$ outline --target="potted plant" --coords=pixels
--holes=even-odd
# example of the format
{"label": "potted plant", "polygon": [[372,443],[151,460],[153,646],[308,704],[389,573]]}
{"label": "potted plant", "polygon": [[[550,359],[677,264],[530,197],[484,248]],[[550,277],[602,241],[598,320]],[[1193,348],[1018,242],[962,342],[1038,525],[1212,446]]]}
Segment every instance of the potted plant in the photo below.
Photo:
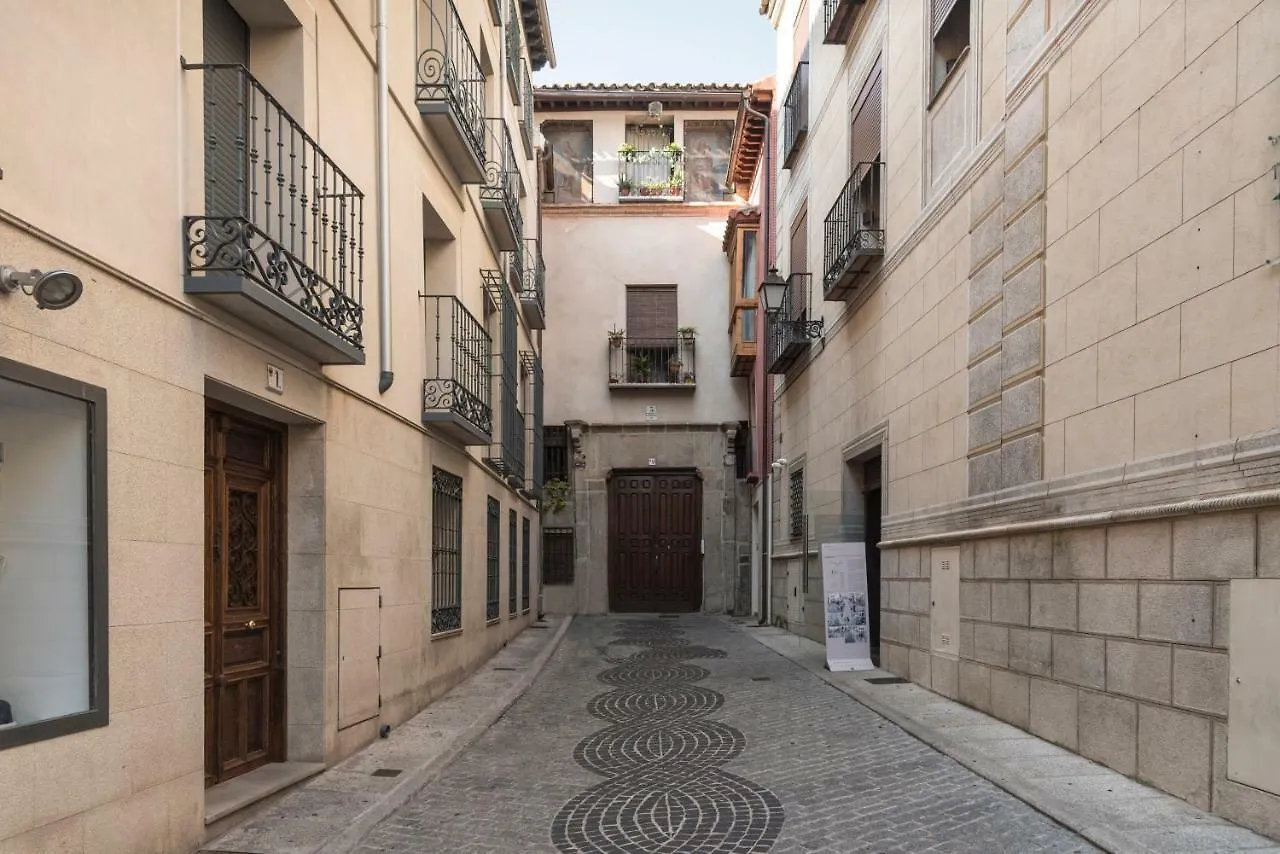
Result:
{"label": "potted plant", "polygon": [[673,162],[679,159],[682,155],[683,151],[682,146],[678,143],[673,141],[665,146],[664,150]]}
{"label": "potted plant", "polygon": [[696,334],[696,328],[692,326],[682,326],[677,329],[679,336],[686,341],[690,341],[694,339]]}
{"label": "potted plant", "polygon": [[615,349],[621,347],[625,332],[621,329],[615,326],[610,329],[608,333],[610,344]]}
{"label": "potted plant", "polygon": [[625,162],[631,162],[635,160],[637,150],[634,145],[625,142],[618,150],[619,160]]}
{"label": "potted plant", "polygon": [[669,382],[674,383],[679,382],[681,368],[684,366],[682,360],[677,356],[673,355],[668,362],[668,376]]}
{"label": "potted plant", "polygon": [[620,175],[618,179],[618,191],[620,197],[626,197],[632,195],[632,183],[630,178],[624,175]]}
{"label": "potted plant", "polygon": [[684,384],[695,384],[695,375],[692,371],[684,375],[682,379]]}
{"label": "potted plant", "polygon": [[650,374],[652,367],[651,357],[648,354],[640,353],[632,356],[632,371],[636,382],[644,383],[649,381]]}

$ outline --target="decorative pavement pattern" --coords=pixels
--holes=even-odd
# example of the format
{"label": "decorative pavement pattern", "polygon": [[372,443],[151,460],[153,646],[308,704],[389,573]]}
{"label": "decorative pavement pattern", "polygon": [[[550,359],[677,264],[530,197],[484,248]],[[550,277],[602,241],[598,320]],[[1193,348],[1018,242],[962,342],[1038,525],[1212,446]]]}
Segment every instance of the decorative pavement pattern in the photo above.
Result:
{"label": "decorative pavement pattern", "polygon": [[783,825],[783,809],[775,794],[720,768],[744,751],[747,742],[740,730],[706,717],[724,706],[723,694],[695,684],[711,675],[707,669],[686,662],[693,659],[726,657],[723,650],[693,645],[670,620],[624,621],[617,628],[613,644],[642,647],[640,651],[618,660],[596,678],[613,688],[589,701],[590,714],[611,724],[580,741],[573,754],[580,766],[609,779],[567,802],[552,824],[552,841],[565,854],[622,854],[626,852],[693,854],[700,852],[769,852]]}
{"label": "decorative pavement pattern", "polygon": [[746,627],[727,618],[688,615],[675,619],[591,617],[576,618],[552,659],[524,696],[432,782],[375,827],[358,848],[359,854],[433,854],[437,852],[629,852],[765,852],[778,854],[860,854],[1094,852],[1082,839],[754,640]]}

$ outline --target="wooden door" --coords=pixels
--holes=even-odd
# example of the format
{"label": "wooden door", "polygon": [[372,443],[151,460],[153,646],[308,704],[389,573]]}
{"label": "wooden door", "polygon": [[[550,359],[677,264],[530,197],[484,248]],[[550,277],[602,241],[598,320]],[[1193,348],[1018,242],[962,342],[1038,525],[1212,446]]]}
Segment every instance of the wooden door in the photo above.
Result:
{"label": "wooden door", "polygon": [[206,464],[205,731],[206,785],[211,785],[283,757],[284,686],[283,561],[284,456],[282,432],[271,425],[227,412],[210,410],[206,418]]}
{"label": "wooden door", "polygon": [[614,473],[610,480],[609,551],[609,587],[610,609],[618,612],[695,611],[701,607],[701,481],[694,471],[634,471]]}

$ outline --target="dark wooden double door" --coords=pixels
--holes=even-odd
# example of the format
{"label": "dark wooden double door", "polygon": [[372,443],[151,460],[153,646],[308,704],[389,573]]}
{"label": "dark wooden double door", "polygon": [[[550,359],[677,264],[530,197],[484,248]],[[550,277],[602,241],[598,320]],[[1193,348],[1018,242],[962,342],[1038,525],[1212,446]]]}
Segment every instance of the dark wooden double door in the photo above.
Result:
{"label": "dark wooden double door", "polygon": [[609,608],[616,612],[696,612],[702,604],[702,538],[701,534],[702,484],[696,472],[691,470],[643,471],[614,471],[609,482]]}
{"label": "dark wooden double door", "polygon": [[283,760],[284,684],[283,584],[284,568],[284,445],[282,432],[273,426],[232,412],[210,409],[206,415],[205,497],[206,501],[205,598],[205,735],[206,785],[212,785],[272,761]]}

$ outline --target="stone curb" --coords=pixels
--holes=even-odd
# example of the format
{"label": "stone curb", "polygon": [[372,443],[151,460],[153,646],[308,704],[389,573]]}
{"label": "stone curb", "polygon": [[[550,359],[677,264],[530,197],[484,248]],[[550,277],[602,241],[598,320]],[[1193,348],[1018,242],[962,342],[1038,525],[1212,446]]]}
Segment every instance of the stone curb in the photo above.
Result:
{"label": "stone curb", "polygon": [[349,854],[357,848],[363,839],[374,826],[404,804],[424,786],[444,771],[449,764],[507,711],[525,692],[540,673],[556,650],[573,620],[572,616],[562,617],[559,627],[517,682],[508,689],[484,714],[473,722],[455,738],[449,748],[406,777],[353,821],[344,832],[318,849],[316,854]]}
{"label": "stone curb", "polygon": [[[957,742],[937,728],[903,713],[872,693],[873,689],[859,678],[849,681],[837,679],[835,674],[823,667],[815,667],[801,658],[766,642],[766,638],[737,624],[737,628],[763,646],[816,676],[837,690],[855,700],[922,741],[1110,854],[1164,854],[1132,839],[1126,834],[1096,820],[1087,807],[1077,806],[1045,792],[1031,780],[1011,772],[1001,763],[985,756],[978,750]],[[867,675],[890,675],[878,670]]]}

